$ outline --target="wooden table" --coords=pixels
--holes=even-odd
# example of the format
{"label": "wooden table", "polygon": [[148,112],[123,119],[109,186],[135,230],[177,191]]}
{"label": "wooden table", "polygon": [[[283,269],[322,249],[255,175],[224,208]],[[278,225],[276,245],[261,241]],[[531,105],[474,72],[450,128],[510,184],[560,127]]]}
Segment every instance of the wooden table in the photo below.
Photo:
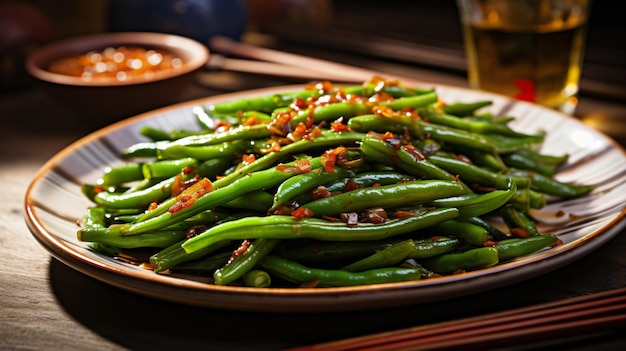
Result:
{"label": "wooden table", "polygon": [[[378,310],[311,314],[280,314],[241,312],[192,307],[151,299],[110,286],[75,271],[53,258],[38,244],[25,225],[22,211],[25,191],[34,174],[43,163],[61,149],[97,127],[84,124],[78,116],[34,88],[0,96],[0,245],[0,350],[166,350],[273,350],[464,317],[624,287],[626,280],[626,231],[605,245],[574,263],[532,279],[487,292],[439,302]],[[192,99],[228,91],[296,83],[292,80],[222,72],[204,72],[202,82],[211,81],[210,85],[199,85],[188,92],[185,99]],[[616,132],[614,137],[624,145],[624,135],[619,133],[626,120],[626,104],[581,95],[578,113],[579,117],[608,116],[612,123],[601,117],[597,128]],[[604,334],[558,341],[561,349],[575,347],[579,349],[615,349],[626,346],[626,339],[613,330]],[[464,77],[456,74],[375,61],[382,67],[391,67],[396,73],[446,84],[465,85]]]}

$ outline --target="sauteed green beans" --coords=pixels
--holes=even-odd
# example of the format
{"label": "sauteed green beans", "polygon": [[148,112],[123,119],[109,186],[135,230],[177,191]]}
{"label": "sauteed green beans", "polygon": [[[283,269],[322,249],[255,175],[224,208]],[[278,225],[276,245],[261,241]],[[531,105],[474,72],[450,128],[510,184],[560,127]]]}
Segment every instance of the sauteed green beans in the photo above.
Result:
{"label": "sauteed green beans", "polygon": [[168,131],[146,126],[140,131],[145,140],[119,151],[127,163],[102,170],[102,177],[82,186],[84,195],[94,202],[81,219],[77,237],[99,253],[119,257],[151,269],[157,274],[195,274],[209,276],[211,284],[248,286],[253,288],[350,286],[418,280],[486,268],[559,245],[560,239],[551,233],[541,233],[531,211],[544,207],[547,199],[580,197],[594,190],[591,185],[560,182],[553,177],[568,160],[568,155],[546,155],[537,151],[545,136],[544,130],[527,135],[508,126],[513,117],[480,113],[491,101],[442,102],[435,89],[412,88],[376,76],[362,85],[338,87],[330,82],[307,84],[303,90],[194,107],[197,130]]}

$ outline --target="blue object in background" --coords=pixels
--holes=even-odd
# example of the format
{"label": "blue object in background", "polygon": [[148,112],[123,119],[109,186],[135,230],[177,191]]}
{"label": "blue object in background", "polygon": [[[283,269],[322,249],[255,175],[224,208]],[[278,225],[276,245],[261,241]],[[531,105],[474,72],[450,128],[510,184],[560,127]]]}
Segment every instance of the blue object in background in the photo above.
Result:
{"label": "blue object in background", "polygon": [[245,0],[110,0],[108,8],[108,29],[115,32],[126,31],[140,31],[159,32],[179,35],[191,38],[206,44],[213,35],[222,35],[238,40],[247,28],[248,13]]}

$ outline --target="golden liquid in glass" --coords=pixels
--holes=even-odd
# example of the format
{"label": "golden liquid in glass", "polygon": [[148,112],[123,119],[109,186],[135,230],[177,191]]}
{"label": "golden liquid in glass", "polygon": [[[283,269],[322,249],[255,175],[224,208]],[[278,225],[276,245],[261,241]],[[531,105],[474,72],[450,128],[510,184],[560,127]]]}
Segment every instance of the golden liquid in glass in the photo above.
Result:
{"label": "golden liquid in glass", "polygon": [[500,23],[495,24],[487,22],[475,24],[464,24],[464,31],[468,61],[468,79],[473,87],[544,105],[553,108],[560,108],[573,96],[578,92],[578,85],[581,72],[582,56],[585,34],[584,21],[571,17],[567,22],[558,21],[532,28],[516,28]]}

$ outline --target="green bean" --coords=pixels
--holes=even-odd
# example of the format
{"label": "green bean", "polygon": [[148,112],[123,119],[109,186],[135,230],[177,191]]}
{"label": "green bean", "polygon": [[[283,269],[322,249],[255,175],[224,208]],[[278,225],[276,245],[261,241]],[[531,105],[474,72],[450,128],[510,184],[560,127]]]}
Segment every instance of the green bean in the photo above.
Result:
{"label": "green bean", "polygon": [[263,260],[258,266],[266,270],[271,274],[292,283],[299,284],[311,283],[316,282],[318,286],[322,287],[337,286],[352,286],[418,280],[421,278],[421,270],[410,268],[395,268],[397,267],[375,269],[362,272],[350,272],[342,270],[331,270],[307,267],[295,262],[287,260],[278,256],[270,255]]}
{"label": "green bean", "polygon": [[367,105],[361,103],[349,102],[339,102],[315,107],[312,112],[310,110],[306,109],[300,111],[291,119],[290,123],[292,127],[296,127],[300,123],[305,123],[312,115],[314,124],[323,121],[328,121],[335,120],[340,117],[347,118],[358,115],[367,111],[368,107]]}
{"label": "green bean", "polygon": [[183,249],[182,245],[186,240],[186,238],[156,253],[149,258],[150,263],[154,272],[161,272],[174,267],[178,266],[183,263],[200,259],[214,252],[230,245],[234,242],[230,241],[222,241],[203,248],[192,253],[188,253]]}
{"label": "green bean", "polygon": [[[498,189],[504,189],[508,188],[511,178],[509,175],[496,173],[485,168],[479,167],[461,160],[433,155],[427,159],[436,166],[441,168],[452,174],[458,174],[463,181],[469,184],[476,183],[484,187],[492,187]],[[522,185],[518,178],[516,179],[518,186]]]}
{"label": "green bean", "polygon": [[453,181],[439,180],[419,180],[414,181],[356,189],[342,193],[318,199],[302,205],[301,206],[311,211],[315,217],[319,217],[335,215],[346,212],[356,212],[375,207],[389,208],[398,207],[411,204],[416,205],[422,203],[431,201],[440,197],[447,197],[459,195],[466,192],[459,183]]}
{"label": "green bean", "polygon": [[458,216],[458,211],[453,208],[420,211],[416,214],[401,218],[389,220],[381,224],[365,223],[360,223],[354,226],[345,224],[341,222],[331,222],[321,219],[313,218],[295,219],[290,216],[278,215],[263,217],[249,217],[212,227],[185,242],[182,246],[189,252],[194,252],[221,240],[236,240],[265,238],[284,239],[309,238],[313,239],[335,241],[349,241],[380,240],[415,231]]}
{"label": "green bean", "polygon": [[122,150],[121,155],[125,158],[129,159],[133,158],[152,157],[156,157],[158,149],[163,146],[167,145],[171,142],[168,140],[161,140],[163,141],[149,142],[139,142],[132,145]]}
{"label": "green bean", "polygon": [[422,230],[430,235],[435,235],[450,236],[461,239],[471,246],[483,246],[484,243],[490,239],[488,231],[483,227],[468,222],[457,220],[448,220]]}
{"label": "green bean", "polygon": [[250,287],[265,288],[271,286],[271,277],[265,270],[255,269],[248,272],[244,275],[243,280],[245,285]]}
{"label": "green bean", "polygon": [[162,160],[188,158],[193,158],[200,161],[211,160],[209,159],[232,157],[235,153],[244,151],[250,148],[250,143],[243,140],[234,140],[236,141],[225,142],[218,144],[195,146],[182,145],[172,144],[158,149],[156,157]]}
{"label": "green bean", "polygon": [[419,260],[438,255],[452,250],[459,246],[459,240],[443,237],[434,237],[429,239],[419,240],[407,239],[384,248],[375,253],[360,260],[343,267],[341,269],[353,272],[363,271],[371,269],[387,267],[396,265],[405,260],[410,258]]}
{"label": "green bean", "polygon": [[458,102],[442,106],[441,109],[444,113],[460,117],[469,116],[473,115],[478,109],[491,105],[494,103],[490,100],[482,100],[484,101],[468,102],[470,103],[462,102]]}
{"label": "green bean", "polygon": [[563,198],[573,198],[582,196],[590,192],[594,187],[593,185],[581,184],[573,184],[559,181],[551,177],[536,173],[531,171],[521,170],[515,170],[511,173],[517,176],[528,176],[531,180],[531,188],[545,194],[551,195]]}
{"label": "green bean", "polygon": [[512,206],[504,206],[500,212],[502,218],[507,227],[512,231],[524,236],[537,236],[542,235],[537,228],[533,220],[525,213],[519,210]]}
{"label": "green bean", "polygon": [[349,176],[354,174],[353,170],[336,166],[331,172],[326,172],[324,167],[320,167],[303,174],[297,175],[288,179],[281,183],[275,193],[273,203],[269,211],[271,212],[280,206],[285,204],[300,195],[312,190],[319,185],[326,184],[335,180]]}
{"label": "green bean", "polygon": [[250,126],[241,125],[222,132],[189,136],[165,143],[160,143],[158,149],[161,150],[165,150],[175,145],[182,146],[201,146],[221,144],[227,142],[231,142],[237,140],[250,140],[270,137],[270,131],[264,123]]}
{"label": "green bean", "polygon": [[430,123],[459,129],[474,133],[485,134],[497,134],[517,138],[521,138],[536,137],[533,136],[517,132],[513,130],[505,124],[494,123],[486,121],[480,121],[469,119],[438,113],[432,110],[422,109],[419,112],[420,116]]}
{"label": "green bean", "polygon": [[351,260],[364,257],[391,245],[394,241],[389,239],[366,241],[351,241],[347,242],[325,241],[309,239],[301,239],[297,240],[283,240],[281,244],[274,250],[274,253],[284,258],[300,262],[317,263],[334,262],[338,261]]}
{"label": "green bean", "polygon": [[391,101],[383,101],[378,104],[382,106],[387,106],[392,108],[397,111],[401,110],[406,107],[415,109],[425,107],[432,104],[436,103],[438,100],[438,95],[434,92],[430,93],[407,97],[403,97],[397,98]]}
{"label": "green bean", "polygon": [[150,232],[132,236],[128,236],[116,234],[110,234],[104,231],[94,230],[86,230],[78,232],[78,241],[89,242],[96,242],[120,248],[127,249],[146,247],[163,248],[167,247],[185,238],[185,231],[173,231],[167,230]]}
{"label": "green bean", "polygon": [[105,168],[103,174],[101,178],[97,180],[96,184],[103,186],[118,186],[125,183],[137,181],[143,179],[142,168],[142,162],[128,162],[121,165],[115,166],[110,166]]}
{"label": "green bean", "polygon": [[257,263],[268,255],[281,241],[276,239],[259,238],[261,239],[254,240],[244,252],[232,260],[223,267],[216,270],[213,277],[217,285],[226,285],[231,283],[238,279],[242,278],[248,271],[252,270]]}
{"label": "green bean", "polygon": [[508,189],[504,190],[496,190],[481,194],[469,194],[447,197],[438,198],[426,203],[425,206],[446,207],[457,208],[459,212],[459,219],[465,219],[488,214],[500,208],[510,201],[517,194],[517,186],[514,180],[510,178]]}
{"label": "green bean", "polygon": [[299,98],[306,99],[312,96],[318,96],[323,94],[320,90],[305,90],[291,93],[274,94],[252,98],[242,99],[226,102],[218,103],[211,105],[209,111],[214,114],[221,115],[230,115],[235,114],[240,111],[248,111],[252,110],[270,113],[279,107],[289,106],[295,98]]}
{"label": "green bean", "polygon": [[497,243],[496,247],[498,251],[499,260],[502,261],[520,257],[526,256],[552,245],[558,241],[558,238],[552,234],[546,234],[542,235],[534,236],[526,238],[514,238],[503,240]]}
{"label": "green bean", "polygon": [[463,220],[469,223],[480,226],[486,229],[491,238],[498,241],[508,239],[510,238],[510,235],[505,233],[489,222],[481,217],[471,217],[463,219]]}
{"label": "green bean", "polygon": [[341,180],[328,185],[326,187],[329,192],[344,191],[347,182],[349,181],[353,182],[356,187],[369,187],[377,185],[386,185],[416,180],[414,176],[407,175],[402,173],[390,171],[372,171],[370,172],[364,172],[357,174],[352,177]]}
{"label": "green bean", "polygon": [[401,148],[397,149],[388,145],[383,140],[368,135],[362,139],[360,148],[366,156],[376,162],[392,166],[397,167],[406,172],[413,175],[430,179],[452,180],[456,180],[455,176],[435,165],[406,148]]}
{"label": "green bean", "polygon": [[141,171],[145,179],[160,179],[175,176],[188,167],[197,168],[199,164],[198,159],[189,157],[172,160],[164,160],[152,162],[149,162],[142,164]]}
{"label": "green bean", "polygon": [[499,263],[498,250],[494,247],[482,247],[472,249],[458,253],[448,253],[433,257],[420,261],[423,266],[439,274],[447,274],[452,273],[458,270],[463,270],[465,271],[481,269],[493,266]]}
{"label": "green bean", "polygon": [[[146,208],[151,202],[163,200],[171,196],[171,189],[178,176],[174,176],[163,180],[147,188],[136,191],[124,193],[113,193],[105,191],[96,194],[94,200],[97,204],[109,208],[117,209],[134,208]],[[190,179],[190,174],[183,174],[181,179],[186,180]]]}
{"label": "green bean", "polygon": [[501,155],[503,162],[510,168],[524,169],[547,176],[554,176],[558,171],[555,167],[538,162],[532,159],[527,157],[522,153],[516,152]]}
{"label": "green bean", "polygon": [[252,210],[258,212],[267,213],[270,209],[272,205],[274,200],[274,196],[270,192],[264,191],[254,191],[234,199],[222,205],[229,208]]}

